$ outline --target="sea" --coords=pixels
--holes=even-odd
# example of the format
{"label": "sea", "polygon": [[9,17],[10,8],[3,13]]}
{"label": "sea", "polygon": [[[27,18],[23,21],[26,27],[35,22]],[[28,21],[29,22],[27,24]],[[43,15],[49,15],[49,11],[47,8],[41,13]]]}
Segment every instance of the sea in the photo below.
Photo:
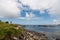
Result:
{"label": "sea", "polygon": [[60,26],[54,26],[50,27],[52,26],[47,27],[35,25],[24,25],[24,28],[28,30],[37,32],[41,33],[45,33],[47,37],[51,40],[56,40],[56,38],[60,38]]}

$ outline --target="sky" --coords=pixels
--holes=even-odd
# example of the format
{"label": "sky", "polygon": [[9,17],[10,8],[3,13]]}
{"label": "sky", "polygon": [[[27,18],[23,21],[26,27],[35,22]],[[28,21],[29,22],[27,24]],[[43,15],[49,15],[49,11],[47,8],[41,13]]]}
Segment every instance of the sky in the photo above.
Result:
{"label": "sky", "polygon": [[25,25],[44,25],[49,24],[47,25],[52,24],[60,24],[60,0],[0,0],[0,20],[5,21],[10,21],[8,22],[12,21],[12,23],[20,24]]}

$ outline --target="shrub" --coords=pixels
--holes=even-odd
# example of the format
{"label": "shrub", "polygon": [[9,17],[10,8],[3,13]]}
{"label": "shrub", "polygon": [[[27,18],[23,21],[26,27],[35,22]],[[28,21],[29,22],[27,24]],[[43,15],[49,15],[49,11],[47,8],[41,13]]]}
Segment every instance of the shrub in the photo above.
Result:
{"label": "shrub", "polygon": [[5,23],[9,23],[7,20]]}

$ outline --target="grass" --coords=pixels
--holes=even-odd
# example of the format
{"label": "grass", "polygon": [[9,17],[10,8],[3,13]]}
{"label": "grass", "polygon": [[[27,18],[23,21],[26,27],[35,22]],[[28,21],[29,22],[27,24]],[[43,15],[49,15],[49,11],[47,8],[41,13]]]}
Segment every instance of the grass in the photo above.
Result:
{"label": "grass", "polygon": [[10,24],[7,22],[1,22],[0,20],[0,40],[4,40],[2,39],[6,40],[10,40],[14,37],[20,37],[18,36],[22,33],[22,29],[20,28],[16,29],[17,25],[15,24]]}

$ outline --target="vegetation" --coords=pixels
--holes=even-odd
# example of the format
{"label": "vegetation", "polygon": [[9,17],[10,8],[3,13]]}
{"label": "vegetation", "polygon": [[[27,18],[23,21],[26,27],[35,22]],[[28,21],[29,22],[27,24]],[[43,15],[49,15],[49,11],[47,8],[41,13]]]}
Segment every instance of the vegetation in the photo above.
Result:
{"label": "vegetation", "polygon": [[16,29],[18,26],[15,24],[10,24],[7,22],[1,22],[0,20],[0,40],[12,40],[14,38],[12,37],[17,37],[17,39],[22,32],[22,29],[20,28]]}
{"label": "vegetation", "polygon": [[5,23],[9,23],[7,20]]}

